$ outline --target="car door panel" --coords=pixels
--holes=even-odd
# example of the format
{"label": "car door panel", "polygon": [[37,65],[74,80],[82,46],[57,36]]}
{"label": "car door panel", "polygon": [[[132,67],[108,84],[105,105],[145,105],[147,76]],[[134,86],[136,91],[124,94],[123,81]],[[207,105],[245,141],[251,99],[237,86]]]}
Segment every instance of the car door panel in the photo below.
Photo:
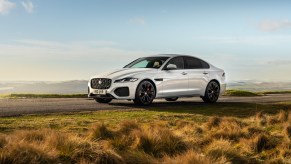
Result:
{"label": "car door panel", "polygon": [[203,95],[202,93],[204,92],[207,85],[208,80],[209,76],[208,74],[204,74],[205,72],[205,70],[203,69],[190,69],[186,72],[188,72],[189,84],[189,94],[196,95]]}
{"label": "car door panel", "polygon": [[[188,74],[185,72],[184,67],[184,61],[183,57],[177,57],[172,59],[165,65],[166,69],[163,70],[163,97],[177,97],[187,95],[188,89]],[[172,70],[167,70],[167,65],[171,65],[169,64],[177,66],[176,69]]]}
{"label": "car door panel", "polygon": [[163,96],[165,97],[169,97],[182,96],[187,95],[188,89],[188,75],[184,73],[186,72],[183,70],[172,70],[168,71],[164,71],[163,74]]}
{"label": "car door panel", "polygon": [[208,83],[209,75],[209,74],[208,70],[203,67],[205,67],[203,63],[200,60],[193,57],[184,57],[185,67],[185,71],[187,71],[189,80],[189,86],[188,90],[190,95],[203,95],[206,87]]}

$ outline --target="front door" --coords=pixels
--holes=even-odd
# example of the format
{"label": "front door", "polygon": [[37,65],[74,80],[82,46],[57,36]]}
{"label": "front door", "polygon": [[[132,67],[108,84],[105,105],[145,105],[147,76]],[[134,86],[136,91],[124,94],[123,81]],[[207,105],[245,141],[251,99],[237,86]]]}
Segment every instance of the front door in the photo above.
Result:
{"label": "front door", "polygon": [[[187,95],[188,87],[188,75],[186,71],[185,73],[184,66],[184,62],[183,57],[175,57],[168,62],[163,69],[163,89],[162,93],[163,97],[176,97],[183,96]],[[167,66],[170,64],[176,66],[176,69],[167,70]]]}

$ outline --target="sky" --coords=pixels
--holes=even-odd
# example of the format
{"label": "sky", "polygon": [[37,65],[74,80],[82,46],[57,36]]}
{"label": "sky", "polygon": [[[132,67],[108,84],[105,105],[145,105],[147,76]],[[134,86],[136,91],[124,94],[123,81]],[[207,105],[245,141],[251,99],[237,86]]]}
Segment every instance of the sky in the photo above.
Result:
{"label": "sky", "polygon": [[0,0],[0,81],[54,81],[77,80],[87,80],[92,76],[101,72],[120,68],[139,57],[158,54],[173,53],[193,55],[203,59],[220,68],[225,70],[228,81],[252,80],[263,81],[291,81],[291,1],[273,0],[255,1],[249,0],[153,0],[39,0]]}

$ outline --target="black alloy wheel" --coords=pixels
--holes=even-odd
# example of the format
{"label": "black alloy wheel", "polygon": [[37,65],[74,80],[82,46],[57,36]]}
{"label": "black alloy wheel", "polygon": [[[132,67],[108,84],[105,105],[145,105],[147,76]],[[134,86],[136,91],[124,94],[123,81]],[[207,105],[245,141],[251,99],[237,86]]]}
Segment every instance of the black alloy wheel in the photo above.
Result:
{"label": "black alloy wheel", "polygon": [[220,92],[220,88],[219,84],[215,81],[211,81],[207,86],[204,97],[202,97],[203,101],[207,103],[214,103],[218,100]]}
{"label": "black alloy wheel", "polygon": [[154,86],[150,81],[146,80],[144,80],[138,85],[135,96],[134,103],[138,105],[150,105],[155,97],[156,93],[155,87]]}

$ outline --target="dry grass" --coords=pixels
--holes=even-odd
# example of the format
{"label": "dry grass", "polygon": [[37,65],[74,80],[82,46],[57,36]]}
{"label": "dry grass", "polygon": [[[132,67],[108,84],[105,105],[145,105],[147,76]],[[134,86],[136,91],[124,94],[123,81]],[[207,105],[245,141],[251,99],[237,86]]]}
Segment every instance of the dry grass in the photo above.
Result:
{"label": "dry grass", "polygon": [[180,163],[189,164],[212,164],[214,161],[211,159],[202,154],[200,154],[192,150],[190,150],[180,155],[174,157],[166,156],[164,158],[162,163],[165,164],[176,164]]}
{"label": "dry grass", "polygon": [[222,117],[216,116],[206,117],[205,121],[198,123],[194,120],[180,118],[175,120],[167,119],[158,120],[150,122],[145,122],[138,120],[126,120],[114,125],[108,123],[97,123],[90,127],[86,131],[74,132],[60,129],[44,128],[29,130],[16,130],[4,133],[0,133],[0,163],[113,163],[145,163],[165,163],[170,164],[183,163],[187,164],[194,163],[263,163],[267,162],[272,163],[291,163],[291,131],[290,112],[287,110],[282,110],[275,114],[258,113],[251,117],[242,118],[232,117]]}

